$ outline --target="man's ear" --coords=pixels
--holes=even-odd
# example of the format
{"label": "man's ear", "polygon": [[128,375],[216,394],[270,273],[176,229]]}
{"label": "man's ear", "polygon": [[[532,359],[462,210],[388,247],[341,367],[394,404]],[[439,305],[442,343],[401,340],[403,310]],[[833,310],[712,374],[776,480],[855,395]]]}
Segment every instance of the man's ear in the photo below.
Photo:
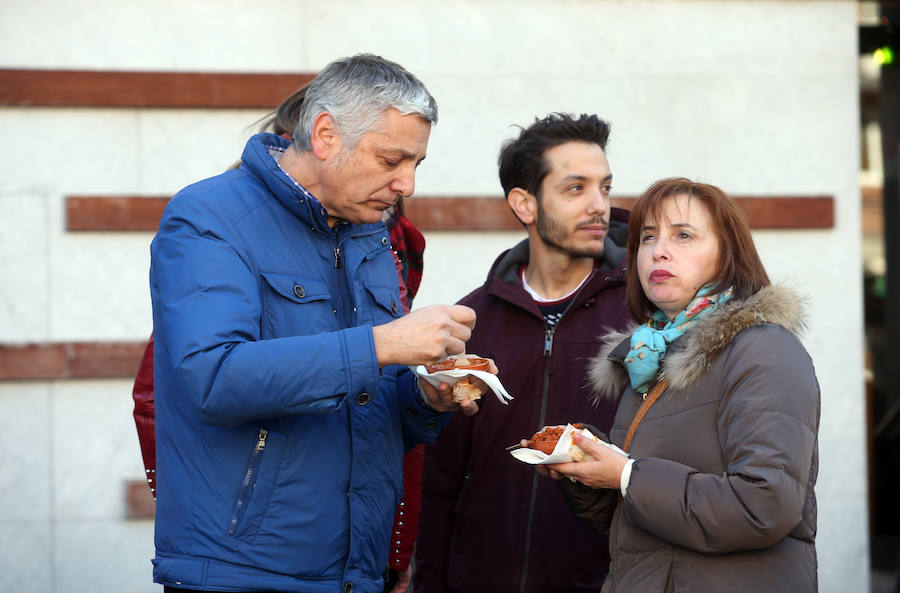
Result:
{"label": "man's ear", "polygon": [[310,141],[313,154],[320,160],[327,160],[328,157],[339,153],[342,147],[342,140],[333,117],[327,112],[322,112],[314,120]]}
{"label": "man's ear", "polygon": [[527,225],[535,222],[537,206],[537,201],[534,195],[521,188],[516,187],[511,190],[507,197],[508,204],[515,215],[522,223]]}

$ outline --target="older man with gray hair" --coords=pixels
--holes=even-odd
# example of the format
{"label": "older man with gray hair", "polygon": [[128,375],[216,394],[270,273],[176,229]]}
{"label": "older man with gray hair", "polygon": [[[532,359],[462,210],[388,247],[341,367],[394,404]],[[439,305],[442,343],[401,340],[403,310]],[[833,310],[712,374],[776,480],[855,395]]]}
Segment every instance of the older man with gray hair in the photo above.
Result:
{"label": "older man with gray hair", "polygon": [[454,403],[449,387],[420,384],[408,368],[463,351],[475,322],[475,312],[464,306],[432,306],[403,316],[388,235],[380,217],[402,196],[413,194],[416,167],[422,162],[438,107],[422,83],[399,65],[373,55],[360,55],[331,62],[309,86],[292,142],[271,134],[258,134],[248,141],[239,168],[188,186],[170,201],[152,244],[150,281],[154,320],[158,474],[154,579],[169,591],[268,591],[381,593],[393,515],[399,499],[404,448],[433,439],[456,408],[474,415],[474,402]]}

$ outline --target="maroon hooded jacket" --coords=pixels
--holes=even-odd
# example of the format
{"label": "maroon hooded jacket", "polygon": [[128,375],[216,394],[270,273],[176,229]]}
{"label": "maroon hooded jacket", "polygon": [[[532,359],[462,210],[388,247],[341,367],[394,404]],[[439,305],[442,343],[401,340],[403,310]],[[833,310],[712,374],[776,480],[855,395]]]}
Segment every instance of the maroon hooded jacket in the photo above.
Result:
{"label": "maroon hooded jacket", "polygon": [[618,402],[608,399],[593,407],[586,369],[600,344],[598,337],[610,328],[624,329],[629,320],[625,305],[624,261],[627,212],[613,208],[611,227],[599,265],[553,330],[548,330],[543,315],[523,287],[518,272],[528,259],[527,239],[496,260],[485,284],[459,302],[476,310],[478,321],[466,350],[496,360],[501,381],[514,398],[506,407],[491,395],[481,400],[480,412],[471,418],[458,413],[426,452],[414,588],[417,593],[510,593],[599,592],[609,565],[607,540],[583,527],[568,509],[554,481],[537,475],[533,467],[513,458],[506,449],[545,426],[584,421],[607,433],[611,425]]}

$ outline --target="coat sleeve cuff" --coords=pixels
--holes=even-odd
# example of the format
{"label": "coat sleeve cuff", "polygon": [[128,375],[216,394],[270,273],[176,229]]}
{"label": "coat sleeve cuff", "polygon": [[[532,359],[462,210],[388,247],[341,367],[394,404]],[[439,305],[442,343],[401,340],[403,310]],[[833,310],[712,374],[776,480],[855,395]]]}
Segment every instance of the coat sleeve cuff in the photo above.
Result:
{"label": "coat sleeve cuff", "polygon": [[426,402],[421,392],[415,375],[411,372],[400,378],[400,391],[404,395],[402,412],[404,423],[411,427],[413,432],[418,435],[412,444],[408,443],[407,447],[418,442],[431,443],[452,418],[453,412],[440,412],[430,407]]}
{"label": "coat sleeve cuff", "polygon": [[347,371],[347,393],[354,395],[364,391],[375,393],[378,378],[380,373],[371,326],[366,325],[349,328],[343,331],[344,336],[343,345],[343,354],[347,363],[345,367]]}
{"label": "coat sleeve cuff", "polygon": [[622,473],[620,477],[620,490],[623,498],[625,498],[630,480],[633,465],[635,460],[633,459],[629,459],[623,469]]}

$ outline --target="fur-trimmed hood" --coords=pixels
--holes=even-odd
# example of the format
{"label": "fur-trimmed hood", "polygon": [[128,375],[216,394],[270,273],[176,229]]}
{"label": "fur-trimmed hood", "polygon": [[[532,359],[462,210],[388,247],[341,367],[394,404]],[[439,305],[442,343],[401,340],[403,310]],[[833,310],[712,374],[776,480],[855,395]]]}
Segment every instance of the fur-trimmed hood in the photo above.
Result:
{"label": "fur-trimmed hood", "polygon": [[[709,315],[702,318],[681,337],[673,343],[661,364],[660,377],[668,380],[672,389],[681,390],[688,388],[707,372],[713,362],[740,332],[752,326],[770,324],[781,326],[799,337],[806,329],[806,299],[791,289],[782,285],[769,285],[746,299],[729,301]],[[597,356],[592,359],[588,369],[588,377],[597,399],[619,396],[629,382],[623,359],[630,348],[630,336],[638,326],[633,324],[626,332],[611,332],[601,337],[605,344]]]}

